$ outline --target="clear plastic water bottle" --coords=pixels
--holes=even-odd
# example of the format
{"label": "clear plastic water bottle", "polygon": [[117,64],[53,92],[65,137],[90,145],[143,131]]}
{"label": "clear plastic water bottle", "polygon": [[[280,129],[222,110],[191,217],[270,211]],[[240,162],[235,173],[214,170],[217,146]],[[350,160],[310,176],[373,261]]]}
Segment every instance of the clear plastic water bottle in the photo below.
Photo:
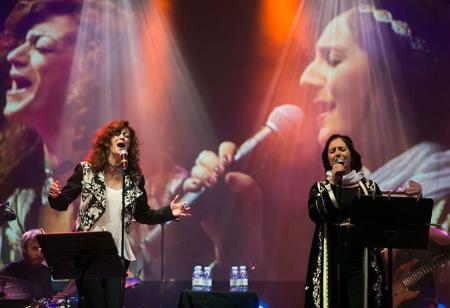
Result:
{"label": "clear plastic water bottle", "polygon": [[232,266],[230,272],[230,277],[229,281],[230,289],[231,292],[235,292],[238,291],[238,274],[239,276],[238,267],[236,266]]}
{"label": "clear plastic water bottle", "polygon": [[208,292],[212,290],[212,278],[211,267],[204,267],[203,276],[203,290]]}
{"label": "clear plastic water bottle", "polygon": [[194,270],[192,276],[192,290],[195,291],[201,291],[203,287],[203,278],[202,267],[198,265],[194,267]]}
{"label": "clear plastic water bottle", "polygon": [[238,290],[241,292],[247,292],[248,290],[248,275],[247,271],[246,266],[241,266],[239,267],[238,282]]}

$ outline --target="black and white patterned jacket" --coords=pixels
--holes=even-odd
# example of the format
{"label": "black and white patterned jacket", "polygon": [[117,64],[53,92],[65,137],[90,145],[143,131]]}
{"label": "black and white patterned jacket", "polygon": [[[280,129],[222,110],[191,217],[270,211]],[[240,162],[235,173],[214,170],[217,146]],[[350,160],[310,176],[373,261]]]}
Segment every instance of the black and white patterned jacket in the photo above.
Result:
{"label": "black and white patterned jacket", "polygon": [[[75,169],[73,175],[68,179],[66,184],[61,191],[61,194],[56,198],[49,197],[49,203],[52,208],[59,211],[67,210],[68,206],[81,194],[81,199],[79,211],[76,223],[76,231],[89,231],[96,221],[98,221],[105,211],[106,205],[106,198],[105,177],[104,172],[94,173],[89,162],[81,162]],[[140,176],[138,181],[134,181],[127,175],[124,182],[125,194],[125,223],[127,234],[133,217],[137,222],[145,224],[156,224],[165,222],[174,219],[170,206],[166,206],[158,210],[154,210],[149,207],[147,201],[147,194],[145,188],[145,180],[143,176]]]}

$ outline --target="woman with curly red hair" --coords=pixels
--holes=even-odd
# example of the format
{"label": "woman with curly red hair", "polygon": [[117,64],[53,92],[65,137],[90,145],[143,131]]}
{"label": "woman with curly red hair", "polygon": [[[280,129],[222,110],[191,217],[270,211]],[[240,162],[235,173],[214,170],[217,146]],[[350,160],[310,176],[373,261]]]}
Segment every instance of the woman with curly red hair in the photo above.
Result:
{"label": "woman with curly red hair", "polygon": [[[122,209],[122,194],[124,194],[125,230],[123,258],[127,268],[130,261],[136,260],[129,242],[129,232],[132,219],[143,224],[159,224],[183,216],[190,216],[183,203],[176,203],[177,196],[169,205],[157,210],[151,209],[148,205],[145,187],[145,180],[139,165],[139,142],[134,130],[127,121],[110,121],[97,132],[92,144],[92,148],[84,161],[77,165],[73,174],[67,181],[66,185],[62,189],[59,181],[53,182],[49,189],[49,203],[52,208],[59,211],[65,211],[72,202],[81,194],[81,201],[76,223],[76,231],[110,231],[118,248],[122,245],[121,235],[122,225],[121,217]],[[85,280],[81,284],[77,281],[77,287],[83,288],[78,292],[83,294],[82,307],[120,307],[121,282],[119,278],[106,278]],[[128,173],[122,175],[121,152],[124,148],[128,154]]]}

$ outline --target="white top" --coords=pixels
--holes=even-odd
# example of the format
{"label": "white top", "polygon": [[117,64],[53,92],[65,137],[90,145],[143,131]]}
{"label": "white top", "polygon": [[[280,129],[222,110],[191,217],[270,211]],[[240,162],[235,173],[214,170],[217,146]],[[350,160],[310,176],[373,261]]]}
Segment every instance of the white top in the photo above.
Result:
{"label": "white top", "polygon": [[[122,199],[122,189],[118,190],[106,186],[106,208],[104,213],[99,219],[93,226],[92,231],[109,231],[112,235],[114,241],[117,247],[120,256],[121,244],[121,237],[122,223],[121,219]],[[132,251],[129,241],[129,236],[127,232],[125,232],[124,237],[124,258],[130,261],[136,260],[135,256]]]}

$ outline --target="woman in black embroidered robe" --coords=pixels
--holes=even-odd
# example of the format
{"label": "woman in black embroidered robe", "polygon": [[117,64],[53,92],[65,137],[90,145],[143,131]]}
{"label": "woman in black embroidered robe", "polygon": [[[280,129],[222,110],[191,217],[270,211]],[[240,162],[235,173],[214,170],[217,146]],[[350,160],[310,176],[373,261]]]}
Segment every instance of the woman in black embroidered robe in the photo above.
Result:
{"label": "woman in black embroidered robe", "polygon": [[357,308],[366,307],[383,307],[385,295],[384,271],[381,256],[377,250],[367,249],[355,244],[353,228],[345,226],[349,221],[353,197],[359,193],[363,195],[381,194],[375,182],[364,178],[362,168],[361,157],[354,147],[351,139],[347,136],[335,134],[328,138],[322,153],[322,160],[328,179],[316,183],[310,188],[308,207],[310,218],[316,223],[316,227],[311,250],[306,284],[305,307],[353,307]]}

